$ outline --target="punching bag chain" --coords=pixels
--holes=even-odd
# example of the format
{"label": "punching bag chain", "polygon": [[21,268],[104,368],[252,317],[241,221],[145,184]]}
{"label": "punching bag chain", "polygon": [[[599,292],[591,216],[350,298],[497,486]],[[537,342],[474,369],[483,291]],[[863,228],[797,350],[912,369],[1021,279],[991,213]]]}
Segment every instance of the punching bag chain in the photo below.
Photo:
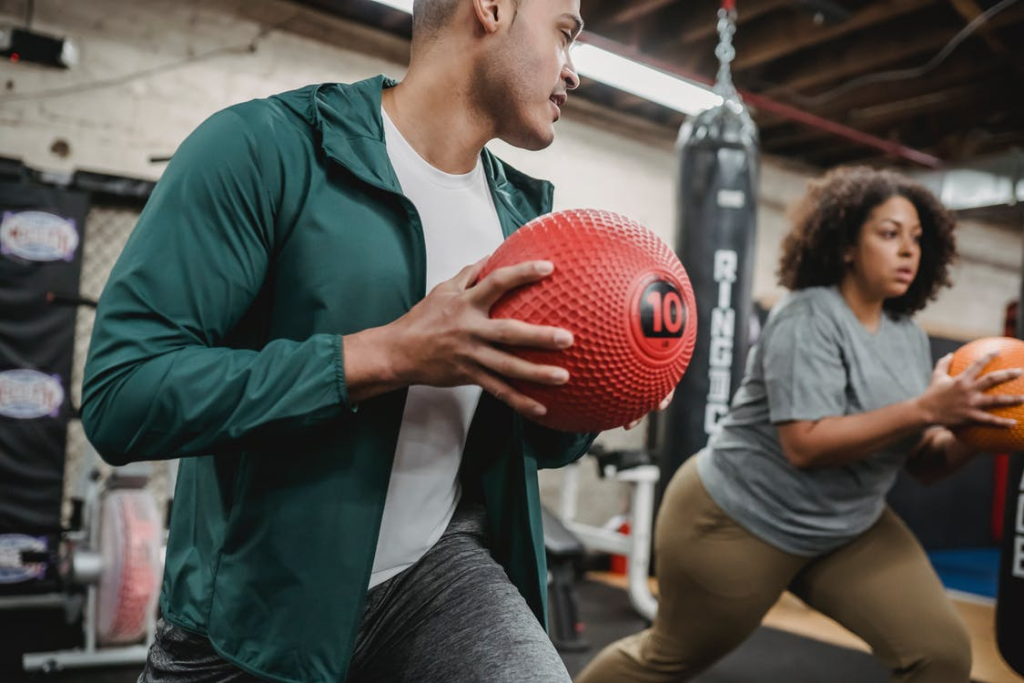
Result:
{"label": "punching bag chain", "polygon": [[733,46],[733,39],[736,29],[736,12],[734,0],[723,0],[722,6],[718,12],[717,28],[719,36],[719,42],[715,49],[715,53],[720,63],[715,85],[713,90],[724,99],[737,99],[737,94],[731,76],[730,64],[735,59],[735,50]]}

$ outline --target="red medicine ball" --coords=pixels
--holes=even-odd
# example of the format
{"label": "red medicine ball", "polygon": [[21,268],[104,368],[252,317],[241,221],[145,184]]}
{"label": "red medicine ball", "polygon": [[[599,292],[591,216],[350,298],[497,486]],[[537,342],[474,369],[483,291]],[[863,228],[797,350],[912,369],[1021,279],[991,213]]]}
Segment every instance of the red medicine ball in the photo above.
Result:
{"label": "red medicine ball", "polygon": [[691,358],[695,345],[697,318],[694,294],[685,270],[669,246],[649,230],[633,220],[611,212],[592,210],[571,210],[542,215],[519,229],[496,250],[482,270],[481,279],[497,268],[534,260],[549,260],[555,265],[549,277],[506,293],[490,310],[491,318],[508,318],[567,329],[575,338],[573,346],[565,350],[511,349],[519,356],[533,363],[564,367],[570,374],[568,384],[553,386],[521,381],[512,382],[516,389],[545,405],[549,412],[535,421],[563,431],[592,432],[623,426],[655,409],[679,382]]}

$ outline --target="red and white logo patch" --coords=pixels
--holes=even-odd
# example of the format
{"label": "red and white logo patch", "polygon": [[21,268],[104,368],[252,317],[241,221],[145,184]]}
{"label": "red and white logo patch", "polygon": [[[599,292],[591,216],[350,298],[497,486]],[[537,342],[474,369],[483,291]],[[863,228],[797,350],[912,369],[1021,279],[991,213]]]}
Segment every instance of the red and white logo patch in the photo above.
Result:
{"label": "red and white logo patch", "polygon": [[7,210],[0,221],[0,254],[10,254],[27,260],[44,262],[64,260],[72,261],[79,243],[79,236],[75,226],[75,221],[42,211],[11,212]]}
{"label": "red and white logo patch", "polygon": [[0,372],[0,415],[16,419],[31,419],[48,416],[53,417],[58,415],[64,399],[64,390],[59,376],[52,376],[32,369],[17,369]]}

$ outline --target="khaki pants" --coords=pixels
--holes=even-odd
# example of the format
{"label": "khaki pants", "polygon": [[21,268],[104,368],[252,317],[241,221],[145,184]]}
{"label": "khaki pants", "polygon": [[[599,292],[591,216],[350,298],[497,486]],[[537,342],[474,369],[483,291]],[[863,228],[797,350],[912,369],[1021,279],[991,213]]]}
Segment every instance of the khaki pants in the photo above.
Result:
{"label": "khaki pants", "polygon": [[786,589],[865,640],[882,663],[892,671],[892,681],[964,683],[969,680],[971,664],[970,642],[965,629],[917,539],[888,507],[878,522],[856,540],[825,556],[809,558],[788,554],[754,536],[734,522],[709,496],[698,476],[695,459],[691,458],[674,476],[667,489],[656,524],[655,541],[660,598],[658,612],[651,629],[607,646],[576,679],[578,683],[649,683],[685,680],[702,672],[745,640]]}

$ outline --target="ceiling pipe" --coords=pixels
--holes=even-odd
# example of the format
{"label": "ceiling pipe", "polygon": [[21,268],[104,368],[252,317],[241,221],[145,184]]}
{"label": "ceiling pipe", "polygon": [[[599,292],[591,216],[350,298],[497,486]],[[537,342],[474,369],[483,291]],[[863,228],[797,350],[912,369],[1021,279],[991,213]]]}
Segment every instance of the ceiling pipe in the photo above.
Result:
{"label": "ceiling pipe", "polygon": [[[890,155],[930,168],[940,168],[943,163],[940,158],[895,142],[878,137],[742,89],[737,89],[744,101],[750,105],[764,111],[770,112],[800,124],[821,130],[864,146],[880,150]],[[672,63],[645,54],[627,45],[585,31],[580,37],[579,41],[623,56],[656,69],[693,81],[713,85],[713,79],[689,72]]]}

